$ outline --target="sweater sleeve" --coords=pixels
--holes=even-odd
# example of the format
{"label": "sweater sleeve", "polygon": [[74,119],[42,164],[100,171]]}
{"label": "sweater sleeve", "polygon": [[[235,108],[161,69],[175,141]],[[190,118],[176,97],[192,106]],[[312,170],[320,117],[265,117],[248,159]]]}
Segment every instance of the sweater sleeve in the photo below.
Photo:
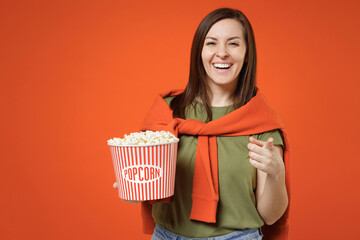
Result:
{"label": "sweater sleeve", "polygon": [[155,226],[155,223],[152,217],[152,206],[149,201],[145,201],[141,202],[141,213],[142,221],[143,233],[146,234],[152,234]]}

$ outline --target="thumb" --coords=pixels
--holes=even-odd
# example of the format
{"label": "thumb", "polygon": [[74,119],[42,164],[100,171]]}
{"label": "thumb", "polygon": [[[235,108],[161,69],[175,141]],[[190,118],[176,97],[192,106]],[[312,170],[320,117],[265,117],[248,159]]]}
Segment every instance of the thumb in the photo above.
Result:
{"label": "thumb", "polygon": [[116,189],[118,188],[117,182],[114,182],[113,184],[113,188]]}
{"label": "thumb", "polygon": [[264,147],[268,149],[272,149],[274,145],[274,143],[273,145],[274,139],[271,137],[267,139],[265,143]]}

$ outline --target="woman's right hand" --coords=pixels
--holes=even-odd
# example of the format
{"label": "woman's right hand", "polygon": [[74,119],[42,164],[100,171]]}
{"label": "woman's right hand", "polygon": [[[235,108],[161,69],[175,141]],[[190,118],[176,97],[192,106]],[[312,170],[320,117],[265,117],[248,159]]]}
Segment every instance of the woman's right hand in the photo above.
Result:
{"label": "woman's right hand", "polygon": [[[141,201],[126,200],[122,199],[123,201],[133,203],[131,204],[136,203],[140,203]],[[113,184],[113,188],[116,189],[118,189],[118,185],[117,182],[114,182]]]}

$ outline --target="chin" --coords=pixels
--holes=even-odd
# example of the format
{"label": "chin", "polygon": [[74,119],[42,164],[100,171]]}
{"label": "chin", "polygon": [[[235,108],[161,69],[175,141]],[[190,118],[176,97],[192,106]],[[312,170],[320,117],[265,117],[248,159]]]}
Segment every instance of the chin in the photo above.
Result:
{"label": "chin", "polygon": [[233,84],[234,82],[234,80],[212,80],[213,83],[220,86],[229,86]]}

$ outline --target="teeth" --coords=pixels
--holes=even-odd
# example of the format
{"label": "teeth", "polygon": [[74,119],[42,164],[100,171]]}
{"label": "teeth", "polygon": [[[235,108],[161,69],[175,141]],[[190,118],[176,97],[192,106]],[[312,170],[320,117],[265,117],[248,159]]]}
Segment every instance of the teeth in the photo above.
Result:
{"label": "teeth", "polygon": [[229,68],[233,65],[231,64],[213,64],[214,67],[219,68]]}

